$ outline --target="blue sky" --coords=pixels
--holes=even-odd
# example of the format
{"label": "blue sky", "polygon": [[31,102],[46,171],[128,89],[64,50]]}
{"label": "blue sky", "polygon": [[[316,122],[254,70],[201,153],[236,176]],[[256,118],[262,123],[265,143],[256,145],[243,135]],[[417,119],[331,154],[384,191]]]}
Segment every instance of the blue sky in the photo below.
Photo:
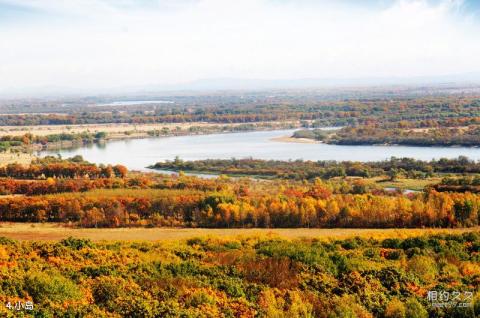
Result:
{"label": "blue sky", "polygon": [[[59,9],[63,6],[59,4],[57,9],[55,3],[60,4],[65,1],[60,0],[0,0],[0,23],[23,22],[27,19],[38,18],[40,19],[59,18],[68,13]],[[101,0],[86,1],[78,0],[70,0],[86,7],[95,6],[95,3],[102,3],[107,6],[120,10],[165,10],[169,8],[175,8],[193,6],[197,5],[203,1],[201,0]],[[368,10],[378,10],[385,9],[392,6],[401,1],[395,0],[300,0],[258,0],[258,2],[265,2],[280,6],[294,3],[299,6],[308,7],[321,7],[327,5],[334,5],[340,7],[362,8]],[[416,2],[423,2],[432,6],[438,5],[445,2],[458,3],[464,11],[473,14],[477,14],[480,9],[480,1],[476,0],[421,0]],[[406,2],[415,2],[406,0]]]}
{"label": "blue sky", "polygon": [[475,72],[480,72],[480,29],[479,24],[480,1],[473,0],[276,0],[77,0],[0,0],[0,93],[37,87],[77,88],[86,91],[107,91],[111,88],[177,84],[207,78],[285,79],[316,78],[398,77],[435,76]]}

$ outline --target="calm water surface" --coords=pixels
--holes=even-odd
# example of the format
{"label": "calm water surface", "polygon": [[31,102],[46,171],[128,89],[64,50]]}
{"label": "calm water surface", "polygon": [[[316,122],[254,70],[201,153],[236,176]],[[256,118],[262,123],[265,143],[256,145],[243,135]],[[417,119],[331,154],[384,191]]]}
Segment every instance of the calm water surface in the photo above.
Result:
{"label": "calm water surface", "polygon": [[71,150],[51,151],[42,152],[41,155],[52,155],[61,154],[63,158],[81,154],[89,162],[109,164],[123,164],[132,170],[145,170],[145,167],[164,160],[172,160],[177,156],[184,160],[246,158],[289,160],[288,159],[354,161],[375,161],[387,159],[393,156],[398,157],[409,157],[424,160],[443,158],[454,158],[463,155],[476,160],[480,160],[480,148],[452,147],[420,147],[398,146],[346,146],[330,145],[319,143],[299,143],[272,141],[272,138],[291,135],[294,130],[278,130],[274,131],[249,132],[221,134],[124,140],[109,142],[105,145],[95,145]]}

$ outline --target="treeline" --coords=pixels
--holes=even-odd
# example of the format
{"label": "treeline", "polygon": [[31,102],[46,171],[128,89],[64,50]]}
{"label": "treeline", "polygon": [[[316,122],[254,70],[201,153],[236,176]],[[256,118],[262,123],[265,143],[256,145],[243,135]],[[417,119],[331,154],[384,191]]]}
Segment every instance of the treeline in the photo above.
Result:
{"label": "treeline", "polygon": [[[207,317],[295,317],[342,318],[347,317],[382,318],[475,317],[480,316],[480,295],[478,289],[480,236],[477,231],[463,234],[440,234],[399,239],[386,236],[373,238],[354,237],[340,240],[289,240],[279,237],[250,236],[233,238],[217,237],[195,237],[172,244],[157,242],[95,242],[85,239],[68,238],[57,242],[26,241],[22,242],[0,237],[0,261],[2,265],[2,286],[0,293],[4,305],[0,306],[0,316],[16,317],[15,303],[31,301],[34,309],[25,313],[37,317],[140,317],[144,318]],[[450,295],[447,303],[441,295]]]}
{"label": "treeline", "polygon": [[3,152],[13,147],[15,147],[23,145],[24,143],[23,144],[24,139],[20,136],[1,136],[0,139],[0,152]]}
{"label": "treeline", "polygon": [[[135,176],[119,178],[114,176],[107,178],[98,178],[94,179],[86,178],[77,178],[73,179],[65,178],[54,178],[50,177],[46,179],[34,180],[26,180],[7,178],[0,178],[0,195],[25,195],[29,196],[73,192],[83,192],[101,189],[171,189],[213,191],[219,191],[225,188],[225,184],[227,180],[221,181],[210,179],[205,179],[185,177],[174,177],[162,175],[133,175]],[[366,185],[363,190],[367,191],[368,187]]]}
{"label": "treeline", "polygon": [[448,191],[453,192],[465,192],[480,193],[480,176],[476,175],[474,176],[450,177],[446,177],[442,179],[440,183],[433,185],[432,188],[440,192]]}
{"label": "treeline", "polygon": [[380,122],[375,123],[375,122],[368,123],[369,126],[374,126],[378,128],[391,128],[412,129],[417,128],[421,129],[424,128],[459,127],[464,127],[480,125],[480,117],[476,116],[470,117],[462,117],[466,114],[461,114],[457,117],[444,117],[432,119],[427,119],[415,121],[401,120],[400,121]]}
{"label": "treeline", "polygon": [[[8,196],[0,198],[0,221],[23,222],[69,222],[86,227],[152,226],[218,227],[222,228],[279,227],[440,227],[475,226],[479,224],[480,196],[467,191],[449,192],[456,189],[431,188],[422,193],[402,194],[381,189],[360,179],[346,179],[303,181],[239,179],[231,179],[224,176],[214,179],[204,179],[182,175],[174,176],[135,173],[128,177],[126,168],[122,166],[96,166],[84,161],[80,156],[65,160],[51,157],[36,160],[31,166],[10,165],[0,169],[9,179],[0,179],[0,191],[4,194],[23,194],[28,196]],[[377,171],[412,169],[419,172],[427,163],[410,159],[392,159],[388,161],[365,164]],[[477,164],[465,158],[433,160],[427,164],[432,170],[453,169],[458,166],[474,168]],[[237,168],[246,169],[273,168],[272,162],[252,160],[239,161],[217,160],[202,163],[230,164],[235,163]],[[281,167],[295,169],[324,163],[279,161],[274,163]],[[354,167],[354,163],[333,163],[335,168],[345,168]],[[445,179],[443,185],[453,186],[453,182]],[[185,163],[178,159],[173,162],[179,165]],[[475,177],[469,183],[476,185]]]}
{"label": "treeline", "polygon": [[275,121],[298,120],[305,121],[307,126],[313,121],[313,126],[342,126],[369,125],[379,123],[415,123],[447,125],[451,126],[478,123],[467,118],[480,118],[480,99],[476,96],[443,96],[410,98],[400,97],[390,98],[380,97],[356,99],[352,98],[348,99],[337,98],[325,100],[308,96],[297,96],[293,98],[286,95],[272,98],[250,97],[246,99],[240,98],[235,98],[231,101],[218,100],[214,102],[201,103],[195,102],[167,105],[161,107],[151,106],[135,107],[131,109],[123,108],[119,111],[114,108],[95,107],[76,112],[70,109],[71,113],[63,114],[19,114],[5,115],[0,118],[0,125],[20,126],[29,125],[57,125],[80,124],[119,123],[172,123],[195,122],[231,123],[248,123],[264,121]]}
{"label": "treeline", "polygon": [[106,138],[107,134],[104,132],[91,133],[87,132],[82,132],[80,133],[65,133],[45,135],[46,136],[32,135],[31,133],[27,133],[23,135],[17,136],[9,135],[5,135],[0,137],[0,152],[6,151],[14,147],[26,146],[34,144],[45,145],[49,143],[53,143],[65,141],[81,143],[86,144],[96,142]]}
{"label": "treeline", "polygon": [[344,194],[340,191],[336,191],[329,185],[318,181],[312,185],[264,184],[237,184],[233,188],[226,183],[216,191],[189,189],[181,189],[177,187],[159,189],[117,190],[97,190],[92,192],[24,197],[8,197],[0,198],[0,221],[21,222],[71,222],[86,227],[151,226],[183,226],[187,227],[248,228],[252,227],[271,228],[284,228],[309,227],[313,228],[334,227],[360,228],[421,227],[464,227],[477,226],[479,222],[480,196],[470,193],[456,193],[431,191],[425,194],[402,195],[398,194]]}
{"label": "treeline", "polygon": [[192,161],[184,161],[177,157],[172,161],[158,162],[149,168],[164,170],[206,172],[231,175],[262,176],[266,177],[301,180],[307,179],[311,180],[317,178],[327,179],[335,177],[352,176],[366,177],[383,174],[383,170],[372,168],[366,163],[354,162],[316,161],[304,161],[300,160],[292,161],[265,160],[257,159],[211,159]]}
{"label": "treeline", "polygon": [[418,129],[392,128],[388,128],[384,126],[371,125],[369,126],[351,126],[330,132],[320,129],[311,129],[294,131],[292,138],[306,138],[325,142],[325,143],[341,145],[366,145],[379,144],[398,145],[421,146],[461,146],[470,147],[480,145],[480,126],[471,126],[463,128],[452,128],[446,127]]}
{"label": "treeline", "polygon": [[[249,123],[265,121],[282,121],[286,120],[285,116],[281,113],[259,114],[254,113],[234,114],[219,114],[218,112],[199,114],[184,113],[174,114],[157,114],[153,113],[147,114],[138,114],[110,112],[100,112],[99,113],[63,114],[51,114],[45,115],[41,114],[29,115],[5,115],[0,118],[0,125],[9,126],[49,125],[70,125],[118,123],[144,124],[165,123],[187,123],[200,122],[223,123]],[[301,114],[292,113],[288,120],[300,119]]]}
{"label": "treeline", "polygon": [[45,180],[17,180],[9,178],[5,179],[0,179],[0,195],[13,195],[13,194],[30,196],[35,195],[51,194],[69,192],[83,192],[98,189],[136,188],[141,188],[145,185],[137,179],[131,179],[127,180],[118,178],[79,179],[55,179],[51,177]]}
{"label": "treeline", "polygon": [[0,168],[0,177],[6,178],[23,179],[56,178],[67,178],[71,179],[84,178],[90,178],[92,179],[117,177],[122,178],[126,176],[128,169],[124,166],[120,165],[110,166],[112,165],[100,166],[86,162],[75,162],[76,159],[63,161],[61,160],[56,160],[52,157],[48,157],[43,159],[39,159],[35,161],[30,165],[26,166],[19,164],[9,164]]}
{"label": "treeline", "polygon": [[104,132],[88,133],[90,132],[83,132],[79,133],[69,133],[51,134],[43,136],[36,136],[30,135],[29,143],[39,143],[44,145],[50,142],[71,141],[76,141],[80,142],[89,143],[97,141],[106,138],[107,134]]}
{"label": "treeline", "polygon": [[403,174],[409,178],[425,178],[437,173],[480,173],[480,162],[476,162],[460,155],[458,158],[452,159],[443,158],[438,160],[424,161],[408,158],[392,158],[388,160],[375,162],[333,161],[306,161],[300,160],[288,161],[250,159],[212,159],[192,161],[185,161],[177,157],[171,161],[159,162],[151,166],[151,168],[158,169],[181,171],[208,172],[213,173],[235,175],[262,176],[286,179],[305,180],[311,180],[317,178],[328,179],[336,177],[362,177],[366,178],[376,176],[398,174]]}
{"label": "treeline", "polygon": [[465,128],[430,128],[422,130],[408,129],[404,129],[394,128],[396,129],[381,128],[373,126],[359,126],[355,127],[345,127],[335,132],[336,133],[325,141],[328,143],[343,145],[359,145],[382,144],[391,144],[417,146],[464,146],[468,147],[480,145],[480,127],[476,126],[472,126]]}

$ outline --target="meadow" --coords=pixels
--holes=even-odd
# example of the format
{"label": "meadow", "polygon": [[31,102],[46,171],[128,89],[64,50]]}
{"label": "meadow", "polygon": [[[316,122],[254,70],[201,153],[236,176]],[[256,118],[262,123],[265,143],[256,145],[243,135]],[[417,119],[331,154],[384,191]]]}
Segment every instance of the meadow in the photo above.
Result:
{"label": "meadow", "polygon": [[480,227],[444,229],[439,228],[413,229],[400,229],[396,228],[378,229],[369,229],[333,228],[329,229],[285,228],[274,228],[266,229],[256,228],[244,229],[240,228],[230,229],[184,228],[104,228],[100,229],[90,228],[78,228],[59,223],[23,223],[1,222],[0,227],[0,236],[23,241],[56,241],[70,237],[88,239],[96,242],[104,240],[117,241],[125,240],[130,241],[171,241],[210,236],[221,238],[248,236],[282,237],[288,239],[342,239],[355,237],[381,239],[390,238],[405,238],[438,234],[461,234],[471,232],[480,231]]}

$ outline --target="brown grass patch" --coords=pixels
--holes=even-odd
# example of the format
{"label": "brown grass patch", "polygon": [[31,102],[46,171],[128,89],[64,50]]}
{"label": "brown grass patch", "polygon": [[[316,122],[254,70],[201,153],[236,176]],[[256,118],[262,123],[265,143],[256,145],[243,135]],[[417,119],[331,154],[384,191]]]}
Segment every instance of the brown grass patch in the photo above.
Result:
{"label": "brown grass patch", "polygon": [[0,153],[0,166],[4,166],[12,163],[16,163],[24,165],[26,165],[30,164],[34,157],[32,154],[24,153],[14,153],[6,152],[4,153]]}
{"label": "brown grass patch", "polygon": [[242,236],[262,236],[281,237],[287,239],[299,239],[303,238],[312,239],[342,239],[356,236],[379,239],[388,238],[402,238],[425,235],[443,233],[460,234],[465,232],[480,231],[480,227],[464,229],[349,229],[226,229],[212,229],[172,228],[105,228],[100,229],[72,228],[66,227],[62,224],[18,223],[5,223],[0,223],[0,236],[21,240],[47,240],[51,241],[60,240],[68,237],[87,238],[96,241],[106,240],[121,241],[136,241],[140,240],[151,241],[168,241],[183,240],[195,237],[202,237],[211,236],[228,238]]}

